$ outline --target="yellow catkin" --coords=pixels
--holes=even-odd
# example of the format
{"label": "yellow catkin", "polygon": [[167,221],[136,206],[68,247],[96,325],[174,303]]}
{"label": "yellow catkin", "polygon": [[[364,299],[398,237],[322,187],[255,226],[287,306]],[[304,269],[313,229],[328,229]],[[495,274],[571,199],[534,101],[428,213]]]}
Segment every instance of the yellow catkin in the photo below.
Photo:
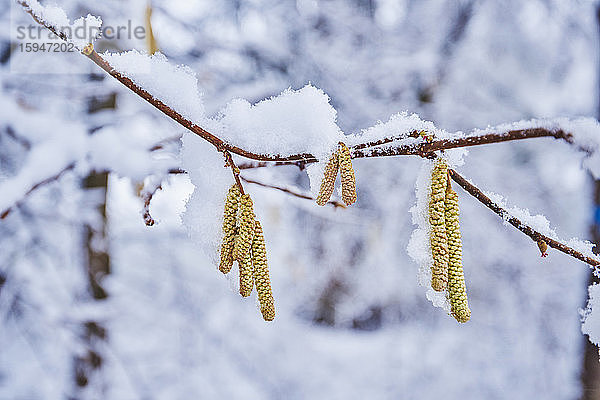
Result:
{"label": "yellow catkin", "polygon": [[254,223],[255,217],[253,209],[253,202],[248,194],[243,194],[240,199],[238,223],[239,234],[234,243],[233,254],[233,258],[238,261],[243,261],[245,257],[249,254],[254,235]]}
{"label": "yellow catkin", "polygon": [[448,296],[451,308],[451,313],[458,322],[463,323],[467,322],[470,318],[471,314],[468,304],[465,281],[462,262],[462,245],[459,220],[459,211],[458,196],[456,192],[448,185],[445,201],[445,216],[449,255],[448,278]]}
{"label": "yellow catkin", "polygon": [[342,199],[346,205],[350,205],[357,201],[357,194],[354,170],[353,170],[350,152],[348,148],[345,144],[340,142],[338,151],[339,165],[341,179]]}
{"label": "yellow catkin", "polygon": [[542,258],[547,256],[547,251],[548,247],[547,243],[543,240],[541,240],[537,242],[538,247],[541,253]]}
{"label": "yellow catkin", "polygon": [[252,246],[252,259],[254,266],[254,278],[261,310],[264,320],[271,321],[275,318],[275,308],[269,275],[266,253],[265,242],[262,228],[260,222],[256,220],[255,225],[255,237]]}
{"label": "yellow catkin", "polygon": [[88,56],[90,56],[94,50],[94,48],[93,44],[89,43],[88,43],[81,52],[85,55]]}
{"label": "yellow catkin", "polygon": [[431,188],[429,203],[429,221],[431,226],[430,237],[430,243],[432,252],[433,264],[431,268],[432,275],[431,286],[435,291],[443,291],[447,288],[448,274],[448,245],[445,220],[445,201],[447,182],[447,165],[444,160],[438,159],[432,171]]}
{"label": "yellow catkin", "polygon": [[254,284],[252,258],[250,253],[247,253],[242,261],[238,261],[239,267],[239,284],[240,282],[239,292],[242,297],[247,297],[251,295]]}
{"label": "yellow catkin", "polygon": [[316,202],[318,205],[323,206],[329,201],[333,192],[338,170],[339,165],[338,154],[334,153],[330,158],[325,168],[324,176],[320,186],[319,193]]}
{"label": "yellow catkin", "polygon": [[223,232],[223,236],[221,248],[219,270],[225,274],[226,274],[231,270],[233,263],[233,251],[235,239],[237,214],[240,198],[240,192],[238,186],[234,184],[228,192],[225,204],[223,222],[222,228]]}

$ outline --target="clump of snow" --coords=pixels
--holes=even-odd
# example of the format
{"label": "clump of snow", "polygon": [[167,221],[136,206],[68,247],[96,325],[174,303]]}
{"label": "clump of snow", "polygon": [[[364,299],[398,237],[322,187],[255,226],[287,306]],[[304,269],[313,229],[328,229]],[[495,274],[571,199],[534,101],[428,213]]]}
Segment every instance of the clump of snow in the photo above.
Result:
{"label": "clump of snow", "polygon": [[320,189],[320,185],[323,178],[324,174],[325,167],[327,163],[326,161],[319,161],[319,162],[306,165],[306,171],[309,179],[310,189],[311,194],[313,197],[317,197]]}
{"label": "clump of snow", "polygon": [[582,333],[588,335],[590,342],[600,346],[600,284],[593,284],[588,287],[588,302],[585,310],[581,310],[582,320]]}
{"label": "clump of snow", "polygon": [[46,23],[56,28],[70,26],[70,22],[68,17],[64,10],[57,6],[51,6],[53,5],[45,6],[41,5],[37,0],[28,0],[27,2],[31,11],[37,18]]}
{"label": "clump of snow", "polygon": [[43,6],[36,0],[27,0],[28,8],[35,17],[49,25],[55,28],[56,31],[64,33],[69,42],[73,43],[78,50],[83,50],[86,45],[91,44],[100,36],[102,22],[101,18],[89,14],[85,17],[81,17],[71,23],[67,15],[63,9],[57,6]]}
{"label": "clump of snow", "polygon": [[319,160],[328,160],[330,155],[336,150],[339,142],[346,138],[337,124],[337,112],[329,102],[329,97],[321,90],[309,84],[301,89],[297,90],[287,89],[279,95],[253,105],[242,99],[234,99],[221,111],[218,120],[220,126],[219,135],[227,142],[255,153],[286,156],[294,154],[308,153],[312,154]]}
{"label": "clump of snow", "polygon": [[190,179],[195,188],[186,205],[186,210],[182,216],[182,220],[192,240],[200,245],[205,253],[212,261],[214,265],[218,265],[219,249],[222,237],[222,218],[226,195],[234,180],[230,169],[224,167],[224,159],[222,153],[215,151],[214,147],[192,133],[185,133],[182,138],[182,166],[188,173]]}
{"label": "clump of snow", "polygon": [[75,20],[70,26],[71,34],[69,37],[70,41],[80,50],[82,50],[89,44],[93,44],[96,39],[100,36],[101,32],[102,20],[98,17],[89,14],[85,17],[81,17]]}
{"label": "clump of snow", "polygon": [[428,210],[431,181],[431,173],[434,165],[433,161],[426,160],[422,166],[416,181],[415,189],[416,197],[416,204],[409,210],[412,215],[412,221],[417,227],[412,234],[407,249],[409,255],[419,266],[418,277],[418,281],[420,285],[427,288],[426,295],[427,299],[431,301],[434,306],[442,308],[449,313],[450,307],[445,292],[436,292],[431,287],[431,266],[433,262],[429,236],[431,228],[429,221]]}
{"label": "clump of snow", "polygon": [[[361,143],[376,141],[391,137],[395,137],[404,144],[418,143],[422,142],[422,138],[417,138],[407,137],[414,131],[425,131],[437,138],[442,136],[445,132],[435,127],[434,122],[422,120],[417,114],[408,114],[406,111],[392,115],[387,122],[379,121],[373,126],[355,134],[348,135],[346,143],[350,146]],[[394,144],[398,144],[395,140]]]}
{"label": "clump of snow", "polygon": [[179,66],[171,64],[163,54],[157,53],[150,55],[133,50],[128,52],[116,53],[104,53],[100,55],[118,72],[129,78],[136,84],[150,93],[153,97],[167,105],[189,120],[202,125],[204,121],[204,106],[202,100],[202,95],[198,87],[198,82],[194,72],[188,66]]}

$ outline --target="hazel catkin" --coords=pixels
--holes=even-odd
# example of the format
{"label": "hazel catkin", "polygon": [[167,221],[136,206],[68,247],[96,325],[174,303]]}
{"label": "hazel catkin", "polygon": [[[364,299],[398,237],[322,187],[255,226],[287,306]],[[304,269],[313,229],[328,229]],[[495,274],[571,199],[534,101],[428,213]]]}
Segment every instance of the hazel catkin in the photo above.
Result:
{"label": "hazel catkin", "polygon": [[541,253],[541,257],[546,257],[547,255],[548,246],[546,242],[544,240],[540,240],[536,242]]}
{"label": "hazel catkin", "polygon": [[330,158],[325,168],[324,175],[320,187],[318,196],[316,202],[318,205],[323,206],[329,201],[333,192],[338,170],[339,165],[338,154],[334,153]]}
{"label": "hazel catkin", "polygon": [[448,280],[448,243],[445,220],[445,201],[447,182],[447,165],[444,160],[438,159],[432,171],[429,204],[429,221],[431,226],[430,237],[430,243],[433,261],[431,268],[432,275],[431,286],[435,291],[443,291],[446,289]]}
{"label": "hazel catkin", "polygon": [[458,322],[462,323],[466,322],[470,319],[471,313],[468,304],[465,281],[462,262],[462,245],[459,220],[459,211],[458,196],[456,192],[448,185],[445,201],[445,219],[449,253],[448,272],[448,296],[451,308],[451,313]]}
{"label": "hazel catkin", "polygon": [[243,261],[244,259],[250,251],[254,234],[254,223],[255,217],[253,209],[253,202],[248,194],[243,194],[240,199],[238,223],[239,230],[239,234],[234,242],[233,255],[233,259],[239,261]]}
{"label": "hazel catkin", "polygon": [[252,257],[250,253],[247,253],[242,260],[238,260],[239,268],[239,292],[242,297],[247,297],[251,295],[254,284],[253,269]]}
{"label": "hazel catkin", "polygon": [[339,165],[341,179],[342,199],[346,205],[350,205],[357,201],[357,195],[355,177],[354,171],[352,166],[351,155],[349,149],[344,143],[340,142],[338,151]]}
{"label": "hazel catkin", "polygon": [[254,280],[258,295],[261,312],[265,321],[272,321],[275,317],[275,308],[269,275],[266,253],[265,241],[262,228],[258,219],[255,223],[255,236],[252,245],[252,259],[254,267]]}
{"label": "hazel catkin", "polygon": [[236,230],[236,225],[238,206],[239,206],[240,194],[239,188],[234,184],[229,190],[225,204],[223,222],[222,228],[223,236],[221,248],[219,270],[226,275],[231,269],[233,264],[233,252]]}

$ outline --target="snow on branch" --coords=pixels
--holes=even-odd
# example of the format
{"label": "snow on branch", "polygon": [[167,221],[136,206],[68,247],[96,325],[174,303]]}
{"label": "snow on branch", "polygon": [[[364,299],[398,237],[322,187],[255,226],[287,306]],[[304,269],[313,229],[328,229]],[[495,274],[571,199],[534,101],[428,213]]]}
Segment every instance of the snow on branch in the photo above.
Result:
{"label": "snow on branch", "polygon": [[496,199],[495,201],[491,199],[478,188],[451,168],[449,172],[451,178],[467,192],[483,204],[501,217],[506,223],[510,224],[529,237],[536,243],[543,241],[550,247],[555,249],[595,267],[600,265],[600,260],[595,256],[591,250],[593,244],[589,242],[585,242],[575,239],[568,240],[568,245],[561,242],[554,231],[550,229],[548,221],[544,218],[540,216],[531,216],[527,211],[516,208],[509,210],[503,205],[504,201],[500,196],[489,194]]}
{"label": "snow on branch", "polygon": [[96,39],[100,36],[101,32],[102,20],[98,17],[89,14],[85,17],[81,17],[71,23],[63,9],[57,6],[43,6],[36,0],[17,0],[17,3],[24,7],[25,11],[29,13],[35,21],[47,28],[64,41],[71,43],[81,51],[89,44],[93,44]]}

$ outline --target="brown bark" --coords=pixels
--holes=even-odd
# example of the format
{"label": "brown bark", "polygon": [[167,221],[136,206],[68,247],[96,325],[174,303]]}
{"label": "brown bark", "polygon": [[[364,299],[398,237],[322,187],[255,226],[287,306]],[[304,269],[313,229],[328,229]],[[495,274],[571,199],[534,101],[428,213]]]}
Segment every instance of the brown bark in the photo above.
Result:
{"label": "brown bark", "polygon": [[[106,230],[107,226],[106,211],[106,198],[108,178],[108,173],[92,173],[85,178],[83,184],[84,189],[95,191],[94,195],[101,190],[101,199],[97,205],[97,209],[102,223],[98,227],[86,224],[83,227],[83,244],[85,248],[84,258],[86,262],[85,268],[88,276],[88,291],[91,298],[99,302],[109,297],[102,285],[102,279],[110,273],[110,259],[107,246]],[[81,390],[85,389],[93,379],[99,379],[99,372],[103,364],[103,359],[98,345],[107,338],[106,330],[99,321],[85,321],[82,327],[82,338],[87,347],[85,355],[76,357],[74,361],[74,373],[76,386]]]}

